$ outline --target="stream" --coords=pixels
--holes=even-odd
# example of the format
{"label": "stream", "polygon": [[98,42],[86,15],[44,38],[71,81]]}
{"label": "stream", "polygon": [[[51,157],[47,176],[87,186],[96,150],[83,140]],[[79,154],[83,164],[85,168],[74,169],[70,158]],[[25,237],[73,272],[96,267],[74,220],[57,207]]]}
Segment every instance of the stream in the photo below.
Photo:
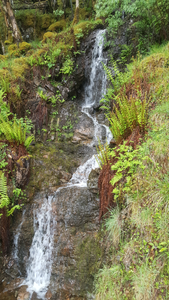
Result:
{"label": "stream", "polygon": [[[21,285],[26,287],[30,298],[22,298],[25,299],[41,299],[39,300],[52,299],[47,294],[49,289],[55,291],[56,295],[53,299],[67,299],[64,278],[66,272],[66,268],[69,259],[70,266],[74,266],[72,278],[67,279],[68,290],[74,288],[80,296],[79,282],[76,284],[76,277],[78,282],[78,277],[76,274],[77,265],[74,257],[72,254],[73,248],[72,235],[72,230],[76,230],[77,226],[80,233],[76,232],[74,236],[79,239],[86,236],[86,232],[92,234],[92,228],[97,228],[98,224],[92,225],[98,213],[98,198],[91,195],[87,188],[88,177],[92,170],[99,167],[95,157],[97,155],[96,146],[98,143],[98,138],[102,143],[108,142],[112,139],[112,135],[108,127],[98,122],[96,111],[96,105],[101,99],[106,90],[106,77],[102,63],[106,64],[107,62],[103,55],[103,51],[105,30],[97,30],[95,41],[92,53],[92,59],[90,76],[88,82],[85,87],[85,99],[82,105],[81,111],[87,118],[91,119],[94,127],[94,133],[93,138],[88,146],[92,149],[92,153],[85,163],[79,166],[68,183],[59,188],[52,196],[43,196],[40,201],[35,199],[33,207],[33,222],[34,234],[31,246],[29,252],[29,258],[26,264],[26,275],[24,280]],[[14,240],[14,257],[15,261],[19,261],[18,254],[18,240],[23,220],[18,227],[17,235]],[[59,294],[58,289],[65,290],[65,296]],[[17,300],[22,299],[18,295]],[[76,298],[79,299],[87,299],[85,298]],[[89,223],[86,218],[89,218]],[[84,281],[88,280],[86,277]]]}

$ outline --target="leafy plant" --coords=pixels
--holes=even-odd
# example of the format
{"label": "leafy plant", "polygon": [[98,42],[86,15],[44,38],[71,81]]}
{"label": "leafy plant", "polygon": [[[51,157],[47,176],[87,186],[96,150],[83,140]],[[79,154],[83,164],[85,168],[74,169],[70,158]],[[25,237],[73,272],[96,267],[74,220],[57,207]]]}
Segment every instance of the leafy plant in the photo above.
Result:
{"label": "leafy plant", "polygon": [[105,146],[104,144],[103,146],[98,138],[98,146],[96,147],[97,153],[96,157],[95,155],[96,161],[97,161],[100,168],[102,169],[102,166],[108,164],[110,159],[110,150],[109,146],[107,142],[106,142]]}
{"label": "leafy plant", "polygon": [[64,11],[62,10],[56,9],[58,10],[53,11],[54,14],[57,18],[58,16],[61,17],[64,13]]}
{"label": "leafy plant", "polygon": [[0,144],[0,169],[4,169],[8,164],[6,161],[6,155],[7,157],[6,148],[7,144],[1,143]]}
{"label": "leafy plant", "polygon": [[39,89],[38,94],[40,97],[42,99],[46,101],[48,100],[48,96],[42,91],[44,90],[40,90]]}
{"label": "leafy plant", "polygon": [[10,122],[7,118],[7,121],[5,121],[1,116],[0,121],[0,133],[1,137],[3,135],[7,141],[11,142],[15,141],[19,144],[21,144],[25,145],[26,148],[28,148],[33,140],[34,140],[34,136],[32,135],[26,138],[27,129],[26,122],[25,125],[24,123],[25,127],[22,126],[21,120],[17,123],[15,119],[14,122]]}
{"label": "leafy plant", "polygon": [[80,28],[79,28],[77,33],[75,33],[76,39],[77,44],[79,45],[80,43],[80,39],[83,38],[84,34],[83,35],[83,30]]}
{"label": "leafy plant", "polygon": [[64,62],[62,68],[60,70],[61,73],[65,75],[71,75],[72,71],[73,71],[73,64],[74,64],[72,60],[72,58],[71,60],[68,56],[67,58]]}
{"label": "leafy plant", "polygon": [[134,128],[135,128],[139,125],[140,131],[140,132],[144,133],[145,132],[148,119],[147,101],[146,96],[142,102],[141,99],[135,99],[131,96],[129,102],[126,97],[121,98],[121,100],[118,95],[116,98],[116,104],[113,112],[111,114],[110,112],[110,117],[108,117],[110,124],[110,129],[116,141],[118,142],[124,138],[125,138],[130,135]]}
{"label": "leafy plant", "polygon": [[50,70],[53,66],[55,66],[56,61],[61,52],[61,49],[59,48],[46,52],[44,55],[44,58],[42,63],[43,65],[47,65]]}
{"label": "leafy plant", "polygon": [[135,31],[134,42],[138,50],[143,53],[149,49],[152,43],[157,41],[161,42],[161,39],[168,39],[169,17],[169,4],[167,0],[157,1],[159,0],[148,0],[150,1],[142,0],[123,0],[111,1],[107,0],[103,1],[101,0],[97,0],[95,7],[96,13],[96,17],[105,17],[108,23],[109,27],[109,31],[113,32],[113,34],[117,34],[120,26],[124,24],[126,20],[125,16],[132,21],[129,27],[129,31],[131,32]]}
{"label": "leafy plant", "polygon": [[[7,181],[5,176],[3,172],[0,177],[0,209],[6,208],[7,217],[8,216],[9,216],[13,213],[15,209],[19,209],[22,208],[18,205],[16,205],[11,208],[10,207],[10,200],[7,193]],[[1,214],[0,214],[1,217],[3,215]]]}
{"label": "leafy plant", "polygon": [[[113,158],[115,157],[117,158],[117,162],[111,166],[111,169],[115,171],[115,175],[113,177],[110,182],[113,186],[123,178],[125,177],[126,178],[126,182],[125,187],[121,190],[124,192],[129,192],[130,188],[131,180],[135,172],[138,167],[144,169],[145,167],[142,162],[143,160],[142,155],[139,150],[141,149],[139,149],[133,150],[132,146],[127,146],[125,141],[124,143],[110,152],[110,156]],[[120,188],[116,187],[112,190],[115,195],[115,199],[119,197],[120,192]],[[146,159],[146,158],[147,157],[143,158]]]}

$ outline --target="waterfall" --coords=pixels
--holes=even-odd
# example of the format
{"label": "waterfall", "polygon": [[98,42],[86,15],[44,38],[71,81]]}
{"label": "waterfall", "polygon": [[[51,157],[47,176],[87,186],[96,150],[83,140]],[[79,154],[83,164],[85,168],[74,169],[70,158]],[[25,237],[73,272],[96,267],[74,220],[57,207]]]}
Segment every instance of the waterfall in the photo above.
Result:
{"label": "waterfall", "polygon": [[18,261],[18,242],[21,231],[22,226],[24,221],[24,216],[26,211],[25,209],[22,213],[22,217],[21,222],[18,227],[17,230],[17,231],[14,235],[14,240],[13,245],[14,243],[13,253],[13,257],[17,263]]}
{"label": "waterfall", "polygon": [[[24,218],[26,210],[23,210],[22,215],[21,223],[19,225],[17,229],[17,232],[15,232],[14,237],[13,245],[13,249],[12,254],[15,261],[17,265],[18,266],[19,266],[19,261],[18,254],[19,250],[18,247],[18,243],[21,232],[22,227],[24,220]],[[18,270],[21,276],[20,268],[18,267]]]}
{"label": "waterfall", "polygon": [[34,236],[30,250],[30,255],[27,270],[27,277],[24,284],[28,286],[28,290],[31,296],[34,291],[35,291],[40,299],[45,299],[45,295],[47,291],[47,288],[50,282],[51,271],[52,267],[52,258],[51,260],[53,247],[54,225],[54,218],[52,214],[52,198],[51,196],[47,198],[44,198],[44,202],[41,206],[34,209],[34,232],[35,232]]}
{"label": "waterfall", "polygon": [[[39,298],[40,299],[45,299],[45,295],[50,282],[50,279],[52,267],[52,261],[53,241],[55,224],[52,209],[52,204],[53,198],[49,197],[47,200],[45,197],[43,203],[40,208],[39,206],[34,209],[34,236],[30,250],[30,256],[27,269],[27,277],[24,284],[28,286],[28,290],[30,293],[30,299],[34,290]],[[90,112],[100,100],[104,93],[106,88],[106,76],[101,62],[106,63],[106,61],[103,56],[103,52],[104,36],[105,30],[100,30],[97,34],[92,56],[90,80],[89,84],[85,88],[85,102],[82,108],[82,113],[86,114],[92,121],[94,125],[95,133],[90,147],[96,146],[98,136],[101,141],[105,140],[105,136],[103,137],[101,133],[103,128],[105,129],[107,141],[109,143],[112,137],[111,133],[108,127],[98,123],[96,116],[90,113]],[[78,168],[65,188],[68,188],[72,186],[86,187],[87,183],[88,177],[92,169],[98,167],[95,157],[94,155]],[[59,191],[63,188],[59,188],[55,194],[55,200],[57,194],[59,198]]]}
{"label": "waterfall", "polygon": [[[91,114],[92,109],[95,107],[96,103],[100,101],[104,94],[106,90],[106,75],[102,63],[106,64],[107,60],[103,56],[103,50],[104,42],[105,30],[100,30],[97,34],[95,44],[92,53],[92,60],[90,77],[89,84],[85,88],[85,102],[82,108],[82,112],[86,114],[92,121],[94,125],[94,135],[93,140],[90,146],[94,146],[98,143],[98,137],[103,144],[104,139],[105,140],[101,133],[102,133],[102,128],[105,128],[106,134],[106,139],[109,144],[112,138],[112,134],[109,128],[103,124],[99,124],[96,117]],[[94,154],[90,159],[86,161],[86,163],[80,166],[73,175],[71,180],[70,180],[69,184],[79,185],[81,187],[87,186],[88,177],[92,169],[99,167]]]}

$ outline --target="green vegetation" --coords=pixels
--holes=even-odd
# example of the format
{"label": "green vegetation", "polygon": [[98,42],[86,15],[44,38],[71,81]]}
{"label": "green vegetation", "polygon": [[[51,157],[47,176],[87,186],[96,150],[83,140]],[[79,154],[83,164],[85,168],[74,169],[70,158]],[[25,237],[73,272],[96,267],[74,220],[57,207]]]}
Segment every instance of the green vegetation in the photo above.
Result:
{"label": "green vegetation", "polygon": [[[27,119],[24,122],[23,118],[17,119],[10,111],[9,105],[7,105],[7,103],[3,101],[3,97],[5,97],[5,95],[1,89],[0,92],[0,105],[1,103],[0,110],[0,136],[1,140],[5,140],[4,139],[8,142],[15,142],[18,144],[24,145],[27,149],[31,143],[34,139],[34,138],[33,134],[28,137],[25,136],[30,133],[30,131],[32,127],[31,121]],[[9,120],[9,115],[11,119],[12,118],[13,119]]]}
{"label": "green vegetation", "polygon": [[[53,137],[56,141],[65,140],[71,140],[73,133],[74,119],[78,119],[75,112],[73,112],[73,117],[59,125],[58,110],[65,100],[63,98],[57,86],[61,86],[62,82],[66,81],[73,72],[75,68],[75,56],[80,54],[79,47],[82,40],[85,37],[96,27],[102,22],[101,20],[93,21],[86,20],[80,22],[73,27],[72,20],[65,18],[66,12],[62,10],[62,1],[60,1],[58,9],[54,14],[41,14],[38,9],[34,10],[20,10],[16,12],[16,20],[25,31],[28,30],[30,38],[35,40],[29,43],[22,41],[18,45],[13,43],[12,32],[1,31],[0,38],[4,47],[5,55],[0,55],[0,143],[1,147],[0,152],[0,173],[1,179],[0,204],[1,222],[6,224],[10,223],[5,221],[14,210],[20,207],[21,200],[24,200],[24,194],[23,189],[16,187],[17,180],[15,177],[20,168],[24,169],[23,160],[29,159],[28,150],[31,143],[34,139],[33,131],[36,136],[36,142],[39,137],[48,143],[47,137],[49,130]],[[42,88],[49,81],[57,89],[54,95],[47,96],[41,87],[34,88],[32,91],[38,93],[41,99],[35,111],[31,112],[34,119],[34,128],[25,107],[27,104],[29,96],[32,92],[29,84],[34,85],[33,79],[37,77],[39,82],[43,81]],[[86,17],[91,12],[82,7],[79,13],[80,20]],[[2,237],[2,241],[4,252],[7,253],[7,239]],[[3,23],[3,16],[0,14],[0,30]],[[7,192],[7,185],[10,186],[10,198]],[[59,77],[59,83],[55,81],[55,76]],[[8,229],[6,226],[3,230],[7,233]],[[59,178],[55,182],[59,185]],[[88,5],[91,6],[91,1],[88,1]],[[4,41],[7,35],[9,40]],[[62,165],[66,162],[64,157]],[[48,114],[51,118],[48,122]],[[38,41],[43,38],[42,42]],[[57,69],[58,74],[55,73]]]}
{"label": "green vegetation", "polygon": [[[4,209],[4,207],[7,215],[8,216],[9,216],[13,213],[15,209],[20,209],[21,207],[20,205],[16,205],[12,206],[12,209],[11,206],[11,202],[8,196],[7,191],[7,181],[5,176],[4,173],[2,173],[0,179],[0,210]],[[2,215],[3,214],[0,214],[0,218]]]}
{"label": "green vegetation", "polygon": [[[95,282],[95,289],[96,299],[104,300],[108,299],[133,300],[169,299],[169,238],[168,225],[169,211],[168,207],[169,181],[168,165],[169,159],[168,153],[169,145],[169,86],[168,82],[169,68],[169,44],[154,47],[149,55],[143,59],[140,53],[144,55],[154,42],[160,42],[169,38],[169,5],[167,0],[138,0],[96,1],[96,17],[104,18],[93,21],[90,18],[94,1],[80,1],[79,17],[80,23],[73,25],[73,11],[75,4],[65,7],[63,1],[57,0],[57,7],[52,14],[42,14],[37,10],[21,10],[16,13],[16,18],[25,31],[31,27],[31,33],[35,41],[30,43],[22,42],[17,46],[13,42],[12,33],[7,30],[3,22],[3,17],[0,12],[0,38],[3,42],[6,55],[0,55],[0,209],[0,213],[8,216],[13,213],[14,209],[21,207],[16,202],[24,197],[24,192],[13,184],[12,198],[7,193],[7,181],[14,181],[13,171],[17,164],[22,165],[22,157],[27,156],[27,150],[35,137],[31,134],[33,129],[44,137],[44,145],[36,143],[35,147],[37,159],[46,160],[46,169],[44,173],[43,164],[39,164],[30,180],[31,196],[41,188],[57,187],[60,183],[59,174],[52,176],[61,165],[70,173],[72,165],[77,168],[77,162],[73,161],[72,151],[76,151],[70,144],[66,145],[68,156],[54,144],[50,147],[45,145],[51,143],[47,136],[49,130],[58,146],[61,141],[70,140],[73,135],[72,129],[77,119],[73,105],[70,113],[61,124],[58,115],[59,107],[65,101],[61,95],[58,86],[63,84],[72,75],[75,68],[75,56],[80,54],[80,42],[105,19],[112,34],[117,37],[125,21],[127,30],[126,34],[129,38],[129,45],[121,45],[121,62],[124,70],[124,64],[131,59],[133,52],[139,51],[137,58],[133,63],[127,66],[126,72],[120,72],[116,63],[112,61],[111,69],[105,66],[104,67],[111,84],[101,103],[106,112],[116,144],[115,149],[110,149],[108,145],[102,146],[99,141],[98,160],[100,164],[102,177],[106,179],[100,190],[101,204],[105,205],[109,217],[105,222],[106,234],[108,241],[107,251],[108,255],[106,264],[96,277]],[[78,267],[82,269],[86,254],[94,258],[92,265],[89,258],[84,269],[88,266],[91,277],[101,267],[103,254],[100,245],[100,236],[97,241],[92,238],[80,243],[77,252],[79,258]],[[33,90],[39,94],[40,100],[34,112],[34,129],[24,110],[32,90],[25,92],[30,83],[35,86],[36,82],[40,82]],[[56,95],[50,96],[38,89],[43,80],[43,85],[50,83],[57,89]],[[102,199],[103,194],[108,198],[105,184],[109,185],[112,202],[108,202],[114,207],[109,212],[107,202]],[[77,97],[72,94],[72,100]],[[49,114],[51,122],[47,120]],[[86,280],[83,273],[82,280]],[[106,173],[111,176],[106,178]],[[43,127],[46,120],[46,128]]]}
{"label": "green vegetation", "polygon": [[41,48],[38,46],[36,50],[31,49],[31,44],[24,42],[20,43],[19,48],[14,44],[11,44],[8,48],[9,52],[4,59],[0,64],[0,87],[7,93],[8,101],[14,105],[16,109],[20,102],[21,92],[19,88],[20,84],[20,78],[24,83],[27,74],[33,66],[45,68],[48,78],[52,77],[51,76],[51,71],[58,63],[62,63],[61,71],[63,75],[70,75],[73,69],[73,55],[74,51],[79,47],[80,41],[92,31],[98,24],[102,23],[101,19],[96,21],[89,21],[81,22],[76,25],[58,33],[47,32],[44,34]]}
{"label": "green vegetation", "polygon": [[[113,198],[117,206],[109,212],[109,217],[105,222],[106,234],[108,241],[108,245],[109,255],[107,259],[107,264],[97,275],[95,279],[95,287],[96,299],[102,300],[109,299],[129,300],[134,299],[138,300],[165,299],[169,299],[169,265],[168,261],[169,255],[169,237],[168,224],[169,212],[168,208],[169,180],[168,164],[169,162],[168,150],[169,146],[169,90],[168,81],[169,69],[167,63],[169,52],[169,43],[168,45],[153,48],[150,55],[141,60],[140,57],[128,66],[128,72],[123,77],[120,84],[117,76],[115,80],[115,88],[112,93],[106,95],[106,99],[118,103],[117,95],[125,98],[128,102],[127,107],[137,112],[136,108],[130,101],[131,96],[135,95],[135,101],[137,102],[137,96],[143,102],[145,98],[145,94],[148,95],[146,103],[149,103],[147,114],[148,118],[145,123],[146,132],[142,134],[138,124],[136,128],[132,128],[125,136],[126,141],[122,140],[117,136],[116,140],[119,145],[113,149],[109,149],[108,144],[106,147],[100,146],[101,151],[98,157],[102,166],[102,172],[111,164],[112,176],[111,182]],[[122,123],[121,106],[114,106],[112,118],[118,116],[121,112],[120,119]],[[108,112],[110,120],[112,114]],[[131,92],[127,94],[128,89]],[[126,118],[124,114],[124,123]]]}
{"label": "green vegetation", "polygon": [[[157,1],[159,0],[123,0],[111,1],[107,0],[103,1],[101,0],[97,0],[95,7],[96,13],[96,17],[105,17],[108,24],[109,29],[115,36],[119,31],[119,27],[125,23],[128,24],[128,29],[126,35],[131,36],[133,45],[142,53],[150,49],[153,43],[160,42],[169,38],[169,4],[167,0]],[[122,47],[122,56],[130,54],[132,49],[127,45]]]}

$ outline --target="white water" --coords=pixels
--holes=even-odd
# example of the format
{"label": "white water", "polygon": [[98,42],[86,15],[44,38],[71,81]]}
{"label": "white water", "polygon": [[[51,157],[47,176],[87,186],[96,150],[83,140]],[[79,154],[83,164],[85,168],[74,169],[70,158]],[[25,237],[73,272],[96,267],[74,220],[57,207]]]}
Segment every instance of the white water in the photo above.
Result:
{"label": "white water", "polygon": [[43,204],[39,207],[34,210],[34,232],[35,232],[30,251],[30,256],[27,271],[27,278],[24,284],[28,285],[28,290],[31,296],[34,291],[35,291],[40,299],[44,299],[45,295],[47,291],[47,288],[50,282],[50,278],[52,266],[52,258],[51,260],[53,247],[54,225],[54,219],[52,213],[52,197],[50,196],[49,198],[45,198]]}
{"label": "white water", "polygon": [[13,253],[13,257],[17,262],[18,260],[18,242],[21,231],[22,225],[23,225],[25,212],[26,211],[25,209],[22,213],[22,218],[21,222],[18,227],[17,230],[17,231],[14,235],[14,240],[13,244],[14,243]]}
{"label": "white water", "polygon": [[[90,146],[95,146],[99,139],[102,144],[105,139],[105,136],[102,136],[101,131],[102,133],[102,128],[105,128],[106,134],[106,139],[109,144],[113,136],[112,135],[110,130],[107,126],[98,123],[96,116],[91,116],[90,112],[95,105],[98,100],[100,101],[106,90],[106,75],[102,63],[106,64],[107,60],[103,56],[103,52],[104,40],[105,30],[100,30],[96,36],[96,39],[93,51],[92,52],[92,59],[90,79],[90,83],[86,86],[85,91],[85,102],[82,108],[82,112],[86,114],[93,121],[94,127],[94,135],[93,140]],[[92,169],[98,168],[99,166],[95,158],[95,154],[93,156],[77,169],[70,180],[69,185],[73,184],[78,186],[83,187],[87,186],[88,177]],[[100,99],[98,99],[98,93],[95,84],[98,79],[101,83],[101,88]]]}
{"label": "white water", "polygon": [[[40,299],[45,299],[45,295],[50,282],[52,266],[53,237],[54,235],[54,226],[52,212],[52,196],[47,199],[45,198],[42,205],[34,210],[34,230],[35,234],[33,240],[30,251],[30,256],[27,271],[27,277],[24,284],[28,286],[28,290],[30,293],[30,299],[34,290],[39,298]],[[102,84],[101,91],[102,96],[105,91],[106,85],[106,76],[101,62],[107,63],[103,56],[104,30],[97,32],[95,44],[92,55],[92,61],[90,79],[90,83],[85,90],[85,103],[82,108],[82,112],[92,119],[94,125],[95,131],[92,144],[89,146],[93,147],[96,143],[98,138],[102,141],[106,138],[101,136],[102,127],[105,127],[107,142],[109,143],[112,137],[109,128],[104,125],[99,124],[95,116],[90,115],[90,111],[100,99],[98,99],[98,95],[95,90],[96,89],[95,84],[98,75]],[[97,163],[94,155],[77,169],[69,182],[65,188],[68,188],[72,186],[86,187],[89,174],[90,174],[91,170],[98,167],[98,163]],[[61,187],[55,194],[55,199],[58,192],[62,189]]]}

